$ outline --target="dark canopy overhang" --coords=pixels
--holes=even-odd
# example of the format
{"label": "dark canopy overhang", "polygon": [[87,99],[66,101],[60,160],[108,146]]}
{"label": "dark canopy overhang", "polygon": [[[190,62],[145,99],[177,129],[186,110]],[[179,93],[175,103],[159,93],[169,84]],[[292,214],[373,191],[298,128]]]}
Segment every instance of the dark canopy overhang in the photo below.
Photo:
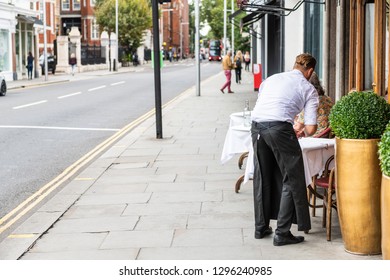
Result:
{"label": "dark canopy overhang", "polygon": [[[240,7],[240,11],[245,12],[248,14],[241,19],[240,26],[243,27],[251,24],[257,21],[267,14],[271,15],[280,16],[288,16],[292,12],[296,10],[304,3],[321,4],[325,4],[324,0],[311,0],[313,1],[305,0],[301,0],[296,3],[292,8],[284,7],[283,3],[277,3],[280,1],[272,0],[265,0],[261,1],[241,1]],[[242,13],[235,12],[229,17],[230,19]]]}
{"label": "dark canopy overhang", "polygon": [[267,13],[261,13],[253,12],[249,14],[242,18],[240,22],[240,26],[243,27],[251,24],[258,21],[259,20]]}
{"label": "dark canopy overhang", "polygon": [[17,17],[18,20],[22,22],[26,22],[27,23],[32,24],[35,26],[33,27],[39,26],[43,26],[43,22],[41,20],[36,17],[29,16],[20,14]]}

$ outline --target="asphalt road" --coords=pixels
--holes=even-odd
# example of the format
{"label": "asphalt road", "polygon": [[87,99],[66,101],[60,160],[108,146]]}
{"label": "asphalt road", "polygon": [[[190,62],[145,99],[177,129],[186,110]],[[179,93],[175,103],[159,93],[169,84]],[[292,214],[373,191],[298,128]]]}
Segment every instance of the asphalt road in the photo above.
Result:
{"label": "asphalt road", "polygon": [[[6,97],[0,99],[0,217],[4,216],[37,190],[57,176],[88,152],[121,129],[155,107],[154,79],[153,69],[146,67],[144,71],[102,76],[93,76],[93,78],[39,87],[33,87],[17,90],[9,90]],[[174,65],[169,65],[163,69],[161,75],[162,83],[162,105],[189,88],[195,85],[196,77],[195,66],[192,62]],[[221,71],[221,63],[201,63],[201,79],[203,80]]]}

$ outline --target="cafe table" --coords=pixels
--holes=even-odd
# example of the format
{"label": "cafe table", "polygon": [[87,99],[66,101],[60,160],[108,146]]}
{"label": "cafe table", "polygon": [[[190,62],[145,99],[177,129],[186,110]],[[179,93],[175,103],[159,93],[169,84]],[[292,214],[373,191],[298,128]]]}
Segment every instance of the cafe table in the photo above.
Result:
{"label": "cafe table", "polygon": [[[241,183],[246,184],[253,176],[254,165],[253,162],[253,149],[251,139],[250,127],[242,125],[234,125],[230,126],[226,135],[221,157],[221,163],[224,164],[236,155],[248,152],[248,156],[244,175],[240,176],[236,183],[235,190],[237,193],[240,189]],[[306,137],[298,139],[301,147],[302,151],[304,165],[306,186],[310,186],[312,182],[312,177],[318,174],[321,174],[324,168],[325,163],[330,156],[334,155],[334,151],[335,139]]]}

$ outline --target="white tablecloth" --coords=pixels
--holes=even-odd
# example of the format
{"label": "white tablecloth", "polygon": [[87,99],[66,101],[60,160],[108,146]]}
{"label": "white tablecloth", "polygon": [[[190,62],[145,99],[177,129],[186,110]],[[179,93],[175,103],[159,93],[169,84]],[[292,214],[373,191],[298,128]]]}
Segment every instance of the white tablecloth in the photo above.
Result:
{"label": "white tablecloth", "polygon": [[235,112],[237,113],[232,113],[230,116],[230,120],[229,127],[234,126],[239,126],[244,124],[244,117],[243,112]]}
{"label": "white tablecloth", "polygon": [[[335,139],[319,138],[306,137],[299,139],[299,141],[302,151],[304,164],[306,185],[309,185],[312,180],[312,176],[319,174],[323,171],[324,165],[328,158],[332,155],[334,155],[334,151]],[[253,149],[251,139],[250,127],[247,127],[241,124],[241,125],[230,126],[225,138],[225,141],[221,157],[221,163],[223,164],[230,160],[234,155],[241,154],[245,152],[249,152],[245,171],[244,185],[253,175],[254,166],[253,163]]]}
{"label": "white tablecloth", "polygon": [[321,174],[323,172],[325,163],[329,158],[330,156],[334,155],[335,149],[334,151],[335,139],[317,138],[308,137],[299,139],[299,141],[302,151],[305,171],[305,175],[306,185],[309,185],[312,181],[312,177],[317,174]]}
{"label": "white tablecloth", "polygon": [[242,125],[230,126],[226,135],[224,144],[221,157],[221,163],[224,164],[232,158],[233,156],[247,152],[251,149],[253,150],[251,141],[250,128],[241,124]]}

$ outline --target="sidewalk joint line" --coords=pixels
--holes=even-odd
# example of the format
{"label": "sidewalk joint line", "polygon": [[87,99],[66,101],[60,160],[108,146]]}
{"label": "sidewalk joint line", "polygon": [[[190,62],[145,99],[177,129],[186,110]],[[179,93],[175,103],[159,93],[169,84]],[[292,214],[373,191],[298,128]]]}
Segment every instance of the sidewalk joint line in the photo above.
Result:
{"label": "sidewalk joint line", "polygon": [[2,233],[15,223],[37,205],[53,191],[73,177],[78,172],[86,165],[92,161],[106,149],[128,133],[137,126],[155,114],[155,109],[152,109],[120,130],[109,138],[104,141],[67,168],[59,175],[54,179],[46,184],[6,215],[0,219],[0,233]]}

